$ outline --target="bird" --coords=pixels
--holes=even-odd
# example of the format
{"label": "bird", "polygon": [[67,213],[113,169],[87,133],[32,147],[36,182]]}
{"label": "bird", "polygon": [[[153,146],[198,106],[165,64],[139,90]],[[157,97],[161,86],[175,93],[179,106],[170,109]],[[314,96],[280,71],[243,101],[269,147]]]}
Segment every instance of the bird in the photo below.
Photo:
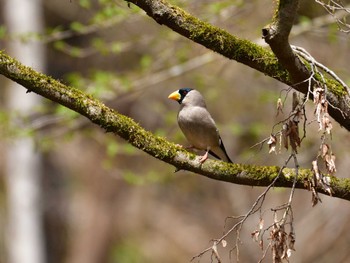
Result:
{"label": "bird", "polygon": [[227,153],[214,120],[207,109],[205,101],[200,92],[191,88],[182,88],[171,93],[168,98],[176,101],[180,104],[180,108],[177,117],[178,124],[187,140],[191,145],[190,148],[195,148],[199,150],[204,150],[205,154],[199,159],[200,163],[204,163],[208,157],[208,153],[218,159],[231,163],[232,162]]}

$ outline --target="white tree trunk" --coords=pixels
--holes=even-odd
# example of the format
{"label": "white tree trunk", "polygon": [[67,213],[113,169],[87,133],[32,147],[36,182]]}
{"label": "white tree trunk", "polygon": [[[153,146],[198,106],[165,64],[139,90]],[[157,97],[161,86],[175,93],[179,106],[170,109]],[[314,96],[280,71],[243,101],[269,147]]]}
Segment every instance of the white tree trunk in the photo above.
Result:
{"label": "white tree trunk", "polygon": [[[40,177],[41,173],[41,158],[39,153],[35,149],[34,141],[28,137],[23,138],[17,138],[12,142],[8,144],[7,151],[7,171],[8,215],[7,236],[8,262],[13,263],[45,263],[45,254],[43,230],[42,226],[41,187]],[[7,28],[12,35],[16,35],[31,32],[39,32],[43,29],[42,8],[41,0],[6,0],[3,11]],[[45,56],[44,49],[42,45],[33,41],[21,42],[19,38],[15,38],[6,45],[6,51],[24,63],[38,70],[43,71],[44,67]],[[28,116],[40,102],[39,96],[32,94],[26,94],[24,89],[12,81],[8,86],[8,95],[6,100],[8,109],[11,113],[17,112],[22,116]],[[18,125],[18,119],[14,118],[11,123]]]}

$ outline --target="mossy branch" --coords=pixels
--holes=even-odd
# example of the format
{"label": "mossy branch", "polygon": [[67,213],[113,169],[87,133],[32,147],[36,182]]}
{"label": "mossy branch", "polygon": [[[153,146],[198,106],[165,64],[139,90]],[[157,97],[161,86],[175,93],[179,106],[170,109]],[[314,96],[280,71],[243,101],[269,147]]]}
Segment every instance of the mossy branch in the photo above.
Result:
{"label": "mossy branch", "polygon": [[[299,0],[279,0],[272,23],[267,26],[262,30],[264,38],[269,45],[281,64],[289,73],[293,84],[293,88],[305,94],[310,90],[310,83],[306,80],[310,78],[312,74],[309,65],[300,59],[291,48],[289,41],[289,35],[294,24],[294,23],[299,5]],[[331,78],[324,79],[324,81],[327,87],[327,99],[330,105],[334,106],[329,108],[329,114],[341,125],[350,131],[350,98],[348,93],[343,85]],[[315,78],[319,83],[323,83],[323,79],[316,75]],[[312,77],[312,87],[319,85]],[[310,93],[310,99],[312,99],[312,93]]]}
{"label": "mossy branch", "polygon": [[[296,0],[290,1],[285,0],[277,1],[278,5],[272,23],[267,26],[263,29],[263,35],[270,46],[273,52],[270,51],[248,40],[241,39],[220,28],[216,27],[193,16],[177,6],[172,5],[164,0],[125,0],[134,4],[142,9],[152,18],[161,25],[165,25],[176,32],[193,41],[206,47],[211,50],[231,59],[246,65],[286,84],[305,94],[308,92],[308,83],[304,81],[307,80],[311,74],[310,69],[306,67],[293,52],[288,42],[288,37],[294,21],[299,1]],[[325,77],[325,81],[328,87],[327,98],[330,103],[334,107],[329,107],[329,114],[343,127],[350,131],[350,98],[343,86],[339,83],[330,78]],[[312,99],[312,93],[309,97]]]}
{"label": "mossy branch", "polygon": [[[33,92],[62,105],[74,111],[79,113],[108,132],[112,132],[126,140],[128,143],[158,159],[176,167],[177,170],[186,170],[203,175],[209,178],[238,184],[254,186],[268,186],[278,175],[279,177],[275,184],[276,187],[292,187],[295,170],[286,168],[282,170],[276,166],[262,166],[235,164],[231,164],[219,161],[207,160],[202,166],[199,162],[199,157],[186,151],[161,137],[156,136],[150,132],[144,129],[132,119],[113,110],[94,98],[73,87],[67,86],[52,78],[36,71],[29,67],[23,65],[3,52],[0,52],[0,74],[22,85],[29,92]],[[331,186],[333,191],[332,196],[340,198],[350,200],[350,179],[340,179],[332,177]],[[304,184],[305,180],[313,175],[311,170],[307,169],[300,169],[296,186],[297,188],[306,189]],[[328,194],[321,188],[315,188],[321,193]]]}
{"label": "mossy branch", "polygon": [[288,71],[284,70],[274,54],[270,51],[248,40],[242,39],[231,34],[227,31],[203,21],[193,16],[177,6],[172,5],[164,0],[125,0],[134,4],[142,9],[152,18],[161,25],[165,25],[174,31],[187,38],[205,47],[230,59],[234,60],[250,67],[274,78],[284,83],[291,84]]}

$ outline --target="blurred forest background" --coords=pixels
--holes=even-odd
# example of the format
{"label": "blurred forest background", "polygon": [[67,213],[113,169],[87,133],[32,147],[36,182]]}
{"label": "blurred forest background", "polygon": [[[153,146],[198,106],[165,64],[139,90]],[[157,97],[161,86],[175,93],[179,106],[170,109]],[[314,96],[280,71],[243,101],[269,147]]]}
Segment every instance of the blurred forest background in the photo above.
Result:
{"label": "blurred forest background", "polygon": [[[77,114],[31,93],[0,76],[0,194],[0,262],[98,263],[103,262],[189,262],[192,257],[210,245],[210,240],[218,237],[235,221],[225,218],[246,213],[263,189],[230,184],[216,181],[184,171],[174,173],[175,168],[159,161],[132,147],[120,138],[106,133]],[[187,144],[176,123],[178,104],[166,99],[169,93],[182,87],[192,87],[200,90],[206,99],[209,109],[218,125],[228,153],[234,162],[267,165],[283,165],[288,154],[283,148],[280,155],[268,154],[268,148],[251,147],[271,134],[272,128],[283,116],[276,117],[276,104],[278,97],[286,98],[285,113],[289,113],[291,96],[286,91],[288,87],[247,67],[216,54],[158,24],[138,8],[124,1],[102,0],[52,0],[48,1],[20,0],[0,0],[0,48],[27,65],[93,95],[121,113],[131,117],[147,129],[176,143]],[[290,262],[346,262],[350,259],[349,202],[321,195],[322,203],[311,208],[311,193],[297,190],[293,201],[296,237],[295,251]],[[291,35],[290,43],[306,49],[319,61],[334,71],[349,85],[350,37],[339,31],[322,7],[313,1],[302,1],[298,19]],[[216,1],[212,0],[190,1],[171,1],[197,17],[225,29],[233,34],[262,44],[261,28],[270,22],[273,12],[273,1]],[[337,177],[348,177],[350,168],[350,134],[333,122],[332,148],[337,157]],[[310,102],[306,138],[298,155],[300,166],[309,169],[318,152],[321,135],[317,133],[318,125],[313,120],[313,106]],[[259,245],[252,240],[251,234],[257,227],[260,218],[256,215],[251,217],[244,225],[241,235],[240,262],[257,262],[262,255]],[[264,205],[266,221],[273,220],[270,208],[287,202],[290,189],[276,189],[268,194]],[[228,247],[219,249],[228,254],[234,244],[234,235],[228,239]],[[29,57],[23,58],[20,52],[30,47]],[[209,254],[202,257],[200,262],[211,262]],[[29,231],[21,239],[20,229]],[[29,7],[24,2],[33,3],[35,12]],[[20,255],[26,255],[26,260],[21,262]],[[23,156],[31,158],[29,162],[23,161]],[[22,154],[22,149],[28,147],[27,154]]]}

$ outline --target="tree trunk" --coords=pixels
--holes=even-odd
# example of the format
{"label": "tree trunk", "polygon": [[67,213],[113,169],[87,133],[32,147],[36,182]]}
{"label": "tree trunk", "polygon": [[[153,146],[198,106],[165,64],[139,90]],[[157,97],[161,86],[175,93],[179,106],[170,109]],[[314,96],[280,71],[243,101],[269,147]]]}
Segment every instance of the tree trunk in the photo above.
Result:
{"label": "tree trunk", "polygon": [[[14,263],[41,263],[45,262],[45,256],[42,221],[41,194],[41,157],[35,148],[35,144],[33,139],[25,135],[8,144],[6,155],[6,171],[8,199],[8,215],[7,238],[8,257],[7,262]],[[39,32],[43,27],[42,11],[41,10],[42,5],[40,0],[6,0],[3,11],[7,28],[12,35],[16,36],[31,32]],[[27,119],[29,113],[33,111],[33,107],[37,107],[41,100],[36,94],[26,94],[20,86],[14,82],[8,82],[8,91],[6,100],[9,111],[21,115],[12,119],[12,125],[16,125],[22,131],[28,128],[28,123],[17,123],[18,119]],[[37,42],[25,41],[20,41],[20,37],[15,37],[5,49],[14,56],[39,70],[43,71],[45,58],[43,45]]]}

